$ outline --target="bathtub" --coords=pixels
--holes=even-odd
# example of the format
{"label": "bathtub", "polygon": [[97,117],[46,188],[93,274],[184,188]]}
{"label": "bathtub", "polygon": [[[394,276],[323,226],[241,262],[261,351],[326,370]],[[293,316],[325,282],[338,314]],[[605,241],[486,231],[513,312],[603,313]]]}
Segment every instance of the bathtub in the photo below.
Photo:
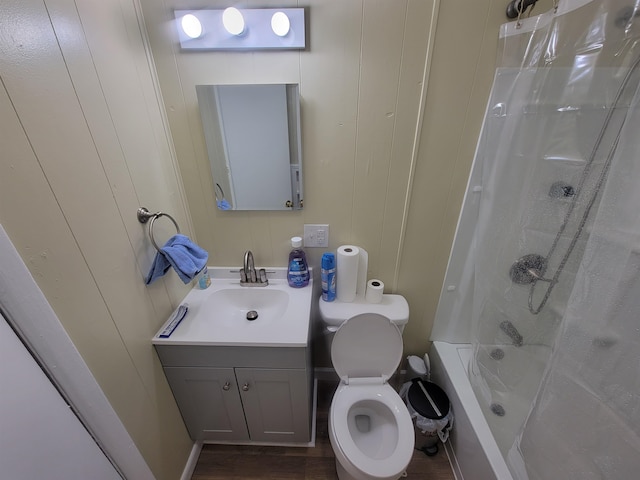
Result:
{"label": "bathtub", "polygon": [[494,438],[473,391],[467,375],[467,367],[472,354],[471,344],[452,344],[434,340],[429,354],[431,365],[431,380],[445,390],[451,402],[454,416],[454,426],[448,441],[444,445],[451,462],[453,470],[457,480],[513,480],[500,449]]}

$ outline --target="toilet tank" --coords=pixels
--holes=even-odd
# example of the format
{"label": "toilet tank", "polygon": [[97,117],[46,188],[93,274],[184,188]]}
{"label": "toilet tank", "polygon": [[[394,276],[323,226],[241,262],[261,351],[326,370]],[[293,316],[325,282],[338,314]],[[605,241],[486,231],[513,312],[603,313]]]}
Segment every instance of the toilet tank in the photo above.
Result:
{"label": "toilet tank", "polygon": [[328,330],[334,331],[347,320],[357,315],[365,313],[376,313],[386,317],[399,328],[402,332],[409,318],[409,308],[408,303],[403,296],[394,294],[384,294],[380,303],[369,303],[363,297],[359,296],[352,302],[341,302],[338,300],[331,302],[325,302],[320,297],[319,302],[320,315]]}

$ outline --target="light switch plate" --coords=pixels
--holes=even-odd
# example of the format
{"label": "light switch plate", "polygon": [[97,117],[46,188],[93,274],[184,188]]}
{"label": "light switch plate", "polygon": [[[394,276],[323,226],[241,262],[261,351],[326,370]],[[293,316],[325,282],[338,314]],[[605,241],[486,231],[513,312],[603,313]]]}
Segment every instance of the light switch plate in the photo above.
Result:
{"label": "light switch plate", "polygon": [[304,247],[314,247],[327,248],[329,244],[329,224],[304,224]]}

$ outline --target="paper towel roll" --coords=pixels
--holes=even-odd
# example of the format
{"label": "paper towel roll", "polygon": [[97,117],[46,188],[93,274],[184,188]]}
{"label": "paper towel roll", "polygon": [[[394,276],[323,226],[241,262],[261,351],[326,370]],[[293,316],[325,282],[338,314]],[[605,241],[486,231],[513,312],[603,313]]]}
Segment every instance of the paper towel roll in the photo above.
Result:
{"label": "paper towel roll", "polygon": [[366,293],[367,282],[368,274],[368,254],[363,248],[359,247],[360,252],[358,266],[358,277],[356,287],[356,296],[364,298]]}
{"label": "paper towel roll", "polygon": [[365,300],[369,303],[381,303],[384,290],[384,284],[381,280],[373,279],[367,282],[366,292],[365,296]]}
{"label": "paper towel roll", "polygon": [[336,269],[336,279],[337,289],[336,287],[337,299],[341,302],[352,302],[355,300],[357,289],[360,254],[360,249],[352,245],[344,245],[337,248]]}

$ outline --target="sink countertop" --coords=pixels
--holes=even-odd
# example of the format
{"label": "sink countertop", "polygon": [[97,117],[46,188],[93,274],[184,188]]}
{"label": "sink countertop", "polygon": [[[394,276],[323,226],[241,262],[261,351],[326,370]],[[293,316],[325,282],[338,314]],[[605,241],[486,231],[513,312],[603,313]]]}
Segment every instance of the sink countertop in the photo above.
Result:
{"label": "sink countertop", "polygon": [[[181,302],[189,307],[187,314],[168,338],[158,337],[169,322],[171,317],[162,326],[152,340],[153,345],[243,346],[260,347],[304,347],[308,344],[313,278],[311,271],[309,285],[302,288],[293,288],[289,286],[286,277],[287,269],[283,267],[273,268],[266,268],[269,285],[265,287],[244,287],[240,285],[239,267],[208,267],[212,283],[205,291],[194,287]],[[257,307],[258,319],[250,321],[243,318],[247,309],[254,309],[250,306],[245,309],[236,308],[232,316],[216,317],[218,296],[232,290],[237,290],[233,293],[250,298],[254,293],[258,296],[273,295],[281,299],[286,295],[287,301],[285,308],[291,310],[276,318],[260,318],[261,308]],[[230,311],[233,307],[226,306],[224,311]]]}

